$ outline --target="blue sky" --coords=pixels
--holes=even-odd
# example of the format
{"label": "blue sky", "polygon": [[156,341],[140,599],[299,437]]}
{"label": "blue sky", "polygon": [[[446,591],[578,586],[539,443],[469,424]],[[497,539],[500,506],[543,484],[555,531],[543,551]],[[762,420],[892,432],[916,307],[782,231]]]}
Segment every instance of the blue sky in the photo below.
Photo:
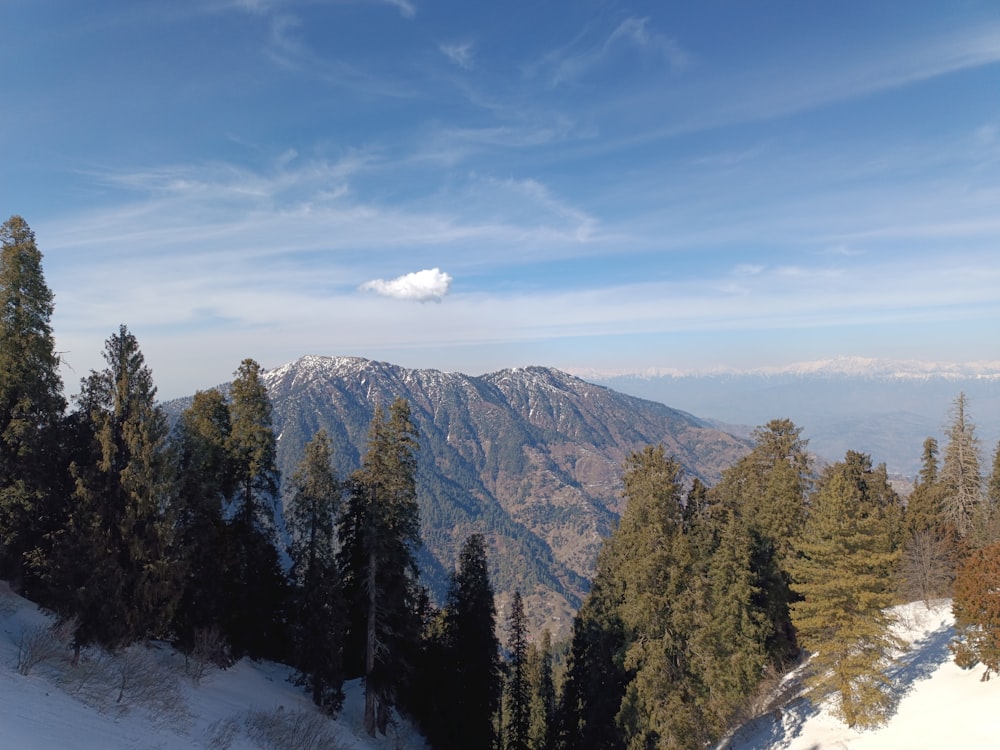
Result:
{"label": "blue sky", "polygon": [[103,341],[124,321],[137,336],[164,398],[226,381],[244,356],[271,368],[304,354],[353,355],[474,374],[509,366],[546,364],[577,372],[760,367],[842,355],[953,361],[1000,360],[1000,5],[992,0],[940,2],[433,2],[429,0],[104,0],[1,0],[4,40],[0,48],[0,213],[24,215],[35,231],[58,307],[53,321],[70,391],[100,360]]}

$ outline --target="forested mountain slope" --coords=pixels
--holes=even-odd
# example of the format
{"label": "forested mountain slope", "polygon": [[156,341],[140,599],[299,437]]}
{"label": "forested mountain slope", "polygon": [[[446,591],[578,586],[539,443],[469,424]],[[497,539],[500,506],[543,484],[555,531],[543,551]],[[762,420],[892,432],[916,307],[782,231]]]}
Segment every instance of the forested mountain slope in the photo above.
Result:
{"label": "forested mountain slope", "polygon": [[477,377],[431,370],[412,370],[360,358],[308,356],[263,374],[273,406],[282,476],[290,477],[307,441],[322,427],[332,436],[336,470],[342,479],[359,465],[375,404],[387,405],[398,396],[408,400],[421,435],[418,486],[425,551],[420,559],[425,580],[439,597],[463,540],[474,531],[485,532],[490,546],[490,563],[502,604],[515,588],[522,590],[533,625],[565,633],[572,614],[585,594],[601,539],[608,535],[620,511],[620,466],[630,451],[659,442],[682,463],[688,475],[712,482],[748,448],[744,442],[687,413],[586,382],[557,370],[541,367],[511,369]]}

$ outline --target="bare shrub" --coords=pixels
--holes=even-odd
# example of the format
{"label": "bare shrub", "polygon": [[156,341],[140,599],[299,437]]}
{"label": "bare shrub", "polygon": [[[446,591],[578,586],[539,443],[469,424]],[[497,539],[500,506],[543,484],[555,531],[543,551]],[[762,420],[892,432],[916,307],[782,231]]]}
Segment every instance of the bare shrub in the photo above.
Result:
{"label": "bare shrub", "polygon": [[174,674],[160,666],[147,647],[143,645],[134,645],[120,651],[109,663],[116,693],[115,703],[121,706],[140,706],[146,709],[155,720],[182,720],[187,712],[179,682]]}
{"label": "bare shrub", "polygon": [[208,742],[208,747],[212,750],[229,750],[240,731],[240,724],[239,720],[233,717],[217,720],[210,725],[207,730]]}
{"label": "bare shrub", "polygon": [[65,655],[70,646],[78,626],[78,619],[72,618],[49,625],[42,625],[22,630],[18,643],[17,671],[26,677],[34,667],[42,663],[54,661]]}
{"label": "bare shrub", "polygon": [[280,707],[274,711],[251,710],[246,713],[246,736],[265,750],[335,750],[339,745],[331,732],[329,719],[318,712],[297,710],[287,711]]}
{"label": "bare shrub", "polygon": [[190,653],[185,655],[185,673],[197,685],[211,672],[215,669],[228,667],[232,663],[228,641],[217,625],[204,628],[197,628],[194,632],[194,643]]}
{"label": "bare shrub", "polygon": [[954,575],[951,546],[948,539],[933,531],[921,531],[914,534],[905,544],[900,572],[902,592],[907,600],[921,600],[929,610],[932,600],[950,596]]}

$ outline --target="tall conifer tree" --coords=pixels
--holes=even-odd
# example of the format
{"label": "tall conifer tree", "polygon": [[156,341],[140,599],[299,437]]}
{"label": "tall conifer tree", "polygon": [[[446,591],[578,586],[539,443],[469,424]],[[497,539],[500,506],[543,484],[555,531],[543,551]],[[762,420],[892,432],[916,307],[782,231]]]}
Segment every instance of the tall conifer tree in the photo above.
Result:
{"label": "tall conifer tree", "polygon": [[361,468],[352,475],[347,503],[338,525],[341,548],[340,556],[349,610],[352,614],[348,627],[349,649],[364,655],[361,671],[365,679],[365,729],[373,737],[377,731],[384,734],[401,689],[405,686],[411,659],[420,635],[419,605],[421,597],[415,551],[420,542],[419,510],[416,493],[418,434],[410,416],[409,404],[401,397],[392,403],[387,419],[382,407],[377,407],[370,428],[367,451]]}
{"label": "tall conifer tree", "polygon": [[530,688],[527,659],[528,655],[527,624],[522,597],[519,590],[515,592],[511,600],[508,620],[507,661],[507,676],[505,690],[505,704],[503,716],[505,722],[503,742],[504,750],[528,750],[530,721]]}
{"label": "tall conifer tree", "polygon": [[226,529],[227,633],[236,652],[275,658],[286,657],[287,641],[283,625],[287,593],[286,580],[281,566],[276,537],[281,519],[278,508],[280,476],[276,463],[276,439],[273,431],[272,408],[259,364],[251,359],[245,359],[237,370],[231,387],[229,409],[231,426],[226,448],[233,475],[233,497],[229,513],[231,517]]}
{"label": "tall conifer tree", "polygon": [[500,692],[499,642],[496,635],[496,610],[493,590],[489,577],[485,540],[481,534],[473,534],[466,540],[460,553],[458,569],[452,578],[444,615],[444,654],[446,674],[440,710],[449,715],[443,734],[444,747],[456,749],[477,747],[491,748],[494,741],[494,721],[499,706]]}
{"label": "tall conifer tree", "polygon": [[289,510],[289,529],[291,536],[292,575],[295,586],[295,618],[296,626],[295,649],[296,665],[315,703],[328,713],[337,712],[343,701],[343,633],[345,626],[344,602],[336,556],[336,520],[339,514],[341,488],[331,468],[331,443],[327,433],[321,429],[306,446],[303,458],[293,478],[294,490]]}
{"label": "tall conifer tree", "polygon": [[193,646],[197,631],[222,626],[225,621],[226,536],[223,512],[233,495],[234,472],[226,447],[231,430],[229,407],[221,391],[213,390],[196,392],[190,407],[181,414],[176,433],[178,476],[178,530],[181,540],[185,578],[184,589],[175,620],[178,641],[186,648]]}
{"label": "tall conifer tree", "polygon": [[66,406],[50,322],[54,309],[53,296],[44,279],[41,253],[36,246],[34,233],[20,216],[13,216],[0,226],[0,574],[20,583],[29,557],[42,569],[49,555],[48,538],[64,522],[63,509],[58,502],[64,470],[60,463],[58,427]]}
{"label": "tall conifer tree", "polygon": [[[91,437],[92,461],[73,465],[76,486],[73,528],[80,538],[64,540],[70,545],[59,562],[64,568],[83,567],[85,580],[75,592],[71,613],[80,616],[79,640],[115,647],[143,638],[164,635],[181,591],[175,544],[174,482],[167,450],[167,420],[155,401],[156,390],[135,336],[124,325],[107,340],[104,353],[107,369],[92,373],[82,383],[79,405],[80,417]],[[65,553],[84,544],[85,560]]]}
{"label": "tall conifer tree", "polygon": [[844,461],[825,469],[812,500],[806,523],[797,546],[799,554],[792,562],[795,589],[803,598],[792,606],[793,620],[803,646],[813,652],[810,685],[817,700],[834,694],[839,715],[849,726],[872,727],[884,722],[893,701],[885,671],[901,642],[890,633],[891,617],[886,611],[892,602],[891,580],[899,557],[901,514],[898,498],[890,486],[883,465],[873,469],[868,455],[848,451]]}

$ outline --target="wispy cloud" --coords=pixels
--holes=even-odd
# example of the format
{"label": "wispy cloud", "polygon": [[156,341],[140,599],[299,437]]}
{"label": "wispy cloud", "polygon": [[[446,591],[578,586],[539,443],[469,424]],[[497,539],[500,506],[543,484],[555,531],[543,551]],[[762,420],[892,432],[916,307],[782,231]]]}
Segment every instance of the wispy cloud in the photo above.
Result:
{"label": "wispy cloud", "polygon": [[466,41],[458,43],[445,43],[439,45],[439,50],[453,63],[465,70],[470,70],[474,67],[473,42]]}
{"label": "wispy cloud", "polygon": [[686,67],[690,58],[677,42],[654,29],[648,18],[637,18],[632,17],[624,20],[615,28],[600,35],[588,28],[566,45],[548,53],[539,60],[527,66],[525,70],[532,75],[542,71],[552,86],[573,82],[611,61],[616,55],[627,49],[636,50],[647,59],[663,64],[668,71],[676,72]]}
{"label": "wispy cloud", "polygon": [[409,273],[391,280],[376,279],[362,284],[359,290],[374,292],[379,295],[397,299],[424,302],[432,301],[440,303],[448,293],[452,282],[452,276],[436,268]]}
{"label": "wispy cloud", "polygon": [[409,19],[415,18],[416,12],[416,6],[408,0],[377,0],[377,1],[391,6],[397,8],[402,16]]}

